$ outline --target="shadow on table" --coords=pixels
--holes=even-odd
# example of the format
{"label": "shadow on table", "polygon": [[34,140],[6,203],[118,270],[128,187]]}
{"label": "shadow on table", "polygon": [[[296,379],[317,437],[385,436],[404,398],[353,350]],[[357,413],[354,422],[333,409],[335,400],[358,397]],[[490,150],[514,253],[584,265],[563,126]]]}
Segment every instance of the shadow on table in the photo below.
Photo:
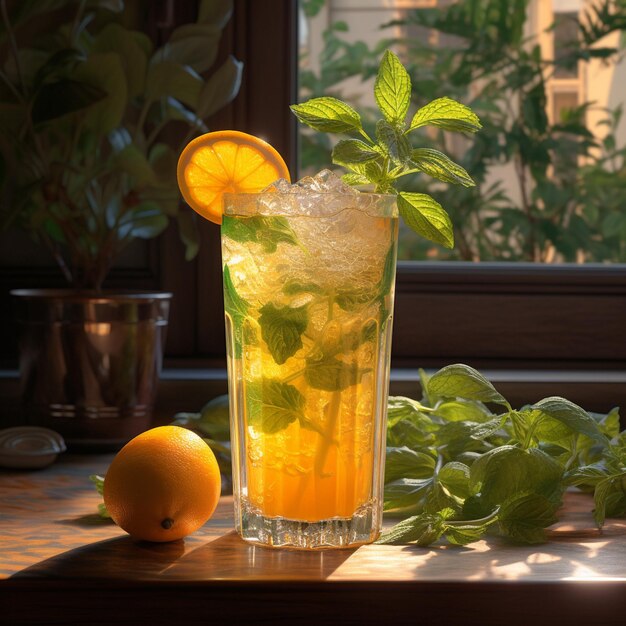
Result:
{"label": "shadow on table", "polygon": [[198,545],[196,538],[186,544],[184,540],[166,543],[154,543],[137,541],[128,536],[120,537],[88,544],[68,551],[35,564],[14,574],[13,578],[38,577],[133,580],[152,580],[156,578],[172,580],[238,580],[244,578],[267,580],[322,580],[327,578],[354,553],[355,549],[315,551],[281,550],[257,547],[242,540],[232,531],[209,542]]}
{"label": "shadow on table", "polygon": [[164,577],[171,579],[183,579],[206,580],[216,578],[224,580],[254,579],[269,580],[322,580],[328,578],[355,552],[356,548],[351,549],[309,551],[271,548],[256,546],[243,541],[236,532],[232,531],[187,553],[163,573]]}
{"label": "shadow on table", "polygon": [[65,552],[35,564],[16,573],[12,578],[36,577],[74,578],[143,579],[156,577],[178,560],[185,553],[185,544],[183,540],[166,543],[153,543],[133,540],[129,535],[92,543]]}

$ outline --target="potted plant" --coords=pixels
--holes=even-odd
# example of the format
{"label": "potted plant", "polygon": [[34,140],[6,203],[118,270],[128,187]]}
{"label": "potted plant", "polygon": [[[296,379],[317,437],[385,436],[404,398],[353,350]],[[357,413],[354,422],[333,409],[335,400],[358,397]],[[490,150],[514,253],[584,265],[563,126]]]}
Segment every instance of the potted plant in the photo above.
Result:
{"label": "potted plant", "polygon": [[200,1],[197,22],[176,28],[164,45],[156,48],[146,34],[126,27],[123,2],[107,0],[59,0],[45,3],[0,1],[1,22],[0,45],[7,60],[0,70],[0,176],[2,183],[2,225],[23,228],[54,257],[69,286],[66,290],[14,291],[21,330],[20,367],[28,420],[57,429],[69,440],[122,442],[148,426],[158,377],[171,294],[106,292],[101,287],[113,263],[133,240],[157,237],[172,220],[176,222],[190,260],[199,246],[191,212],[180,211],[175,167],[178,151],[170,139],[178,135],[181,147],[195,134],[208,131],[205,120],[235,97],[240,85],[242,64],[230,57],[206,78],[202,77],[215,63],[220,34],[232,11],[232,0]]}

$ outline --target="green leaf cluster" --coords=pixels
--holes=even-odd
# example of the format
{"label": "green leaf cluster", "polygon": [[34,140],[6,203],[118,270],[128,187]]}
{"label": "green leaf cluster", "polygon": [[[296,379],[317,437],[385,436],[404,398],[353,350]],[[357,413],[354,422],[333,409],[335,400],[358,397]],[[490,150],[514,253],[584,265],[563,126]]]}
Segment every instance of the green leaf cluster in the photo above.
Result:
{"label": "green leaf cluster", "polygon": [[[618,131],[624,103],[609,105],[605,118],[595,127],[589,114],[598,102],[580,102],[576,107],[556,109],[548,116],[548,77],[590,71],[592,62],[614,66],[623,57],[626,8],[623,1],[601,0],[581,9],[578,18],[558,13],[548,31],[556,30],[564,19],[570,21],[571,40],[562,42],[556,55],[541,49],[527,33],[532,32],[527,0],[466,0],[435,7],[406,10],[402,19],[381,25],[379,40],[348,43],[342,39],[343,31],[331,24],[326,32],[315,70],[306,72],[302,87],[310,97],[329,95],[355,103],[360,93],[345,86],[366,81],[376,73],[374,61],[391,42],[402,46],[403,58],[411,79],[415,106],[449,97],[467,104],[479,115],[483,128],[470,143],[450,137],[445,130],[434,123],[414,130],[425,148],[449,153],[476,180],[476,186],[443,185],[419,171],[399,181],[402,190],[430,195],[451,214],[456,244],[450,251],[423,239],[407,227],[400,230],[399,259],[570,262],[626,261],[626,217],[622,209],[626,185],[626,146]],[[324,135],[306,132],[301,134],[302,164],[306,170],[317,171],[326,163],[330,143]],[[362,127],[374,137],[377,112],[362,110]],[[414,27],[438,34],[434,39],[419,37],[393,38],[398,31],[411,32]],[[350,184],[366,184],[366,177],[350,173]],[[505,178],[497,176],[504,165],[512,173]],[[449,45],[438,45],[443,38]]]}
{"label": "green leaf cluster", "polygon": [[240,243],[256,243],[261,245],[264,253],[271,253],[275,252],[280,242],[292,245],[298,245],[298,241],[286,218],[274,216],[270,217],[257,215],[249,217],[236,217],[224,216],[222,224],[222,235]]}
{"label": "green leaf cluster", "polygon": [[385,475],[384,506],[389,515],[405,518],[382,535],[379,542],[430,544],[443,537],[453,544],[465,544],[479,539],[490,530],[514,542],[537,543],[545,540],[545,529],[556,521],[564,490],[572,485],[594,492],[596,522],[600,528],[606,516],[626,515],[626,431],[620,434],[617,408],[606,415],[591,414],[564,398],[551,397],[515,410],[484,376],[470,366],[455,364],[443,368],[430,377],[421,371],[422,399],[418,401],[403,397],[390,397],[388,409],[387,457]]}
{"label": "green leaf cluster", "polygon": [[396,55],[387,49],[381,59],[374,86],[374,96],[382,117],[375,124],[375,141],[364,129],[360,115],[349,105],[336,98],[327,96],[313,98],[301,104],[292,105],[291,109],[299,121],[318,131],[332,133],[352,134],[353,138],[340,140],[332,150],[332,162],[349,170],[343,180],[352,185],[373,185],[377,193],[398,193],[398,205],[400,214],[409,228],[426,238],[449,248],[453,248],[454,240],[451,220],[441,205],[429,194],[396,191],[396,179],[418,172],[426,173],[440,181],[470,187],[475,183],[464,168],[439,151],[431,148],[413,148],[414,131],[424,126],[431,126],[449,131],[472,133],[482,128],[479,119],[468,107],[447,97],[438,98],[416,111],[409,122],[407,118],[411,102],[412,88],[410,76]]}
{"label": "green leaf cluster", "polygon": [[[89,475],[89,478],[94,485],[97,492],[103,498],[104,486],[104,477],[99,475]],[[98,504],[98,514],[103,520],[108,519],[112,519],[104,503],[104,502]]]}
{"label": "green leaf cluster", "polygon": [[[22,227],[51,252],[71,286],[99,290],[113,262],[134,239],[150,239],[162,233],[171,220],[177,223],[187,260],[197,253],[199,240],[193,212],[181,210],[176,174],[177,154],[193,135],[208,130],[204,121],[236,96],[241,81],[242,64],[231,56],[215,67],[221,33],[233,10],[233,0],[201,0],[196,22],[177,27],[163,45],[155,49],[147,35],[127,25],[136,21],[136,10],[120,1],[105,0],[38,2],[27,0],[9,4],[0,19],[6,54],[0,68],[0,174],[3,178],[1,227]],[[171,127],[187,132],[178,149],[171,145]]]}

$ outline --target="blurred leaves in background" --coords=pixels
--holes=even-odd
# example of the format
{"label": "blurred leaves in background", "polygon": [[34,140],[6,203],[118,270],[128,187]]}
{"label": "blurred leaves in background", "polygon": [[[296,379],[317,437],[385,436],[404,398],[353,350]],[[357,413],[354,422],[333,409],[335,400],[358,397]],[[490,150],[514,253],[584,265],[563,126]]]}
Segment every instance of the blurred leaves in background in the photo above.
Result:
{"label": "blurred leaves in background", "polygon": [[0,68],[0,135],[1,225],[22,227],[51,252],[72,287],[99,289],[111,266],[124,248],[135,238],[147,239],[159,235],[172,219],[177,222],[188,260],[196,254],[199,245],[192,212],[181,209],[175,169],[179,151],[196,134],[208,131],[205,120],[237,96],[243,65],[231,56],[215,67],[221,33],[233,10],[233,0],[200,0],[196,22],[176,27],[163,45],[157,47],[145,33],[133,28],[143,23],[150,7],[146,2],[125,4],[120,0],[0,0],[0,49],[5,60]]}
{"label": "blurred leaves in background", "polygon": [[[590,128],[586,123],[587,111],[596,104],[589,102],[561,110],[560,119],[550,121],[547,111],[547,80],[561,69],[567,71],[593,60],[615,65],[622,57],[626,15],[626,0],[602,0],[582,11],[575,23],[575,35],[550,60],[540,47],[536,36],[528,36],[527,20],[528,0],[467,0],[438,8],[407,10],[403,19],[382,26],[378,43],[348,42],[342,37],[349,25],[339,21],[326,29],[318,70],[312,70],[305,54],[300,75],[301,100],[328,94],[356,104],[354,81],[348,94],[345,79],[369,80],[374,74],[382,51],[393,44],[411,74],[414,109],[445,95],[464,102],[478,114],[484,127],[475,137],[450,142],[442,132],[421,131],[424,148],[434,148],[450,154],[476,180],[476,187],[447,186],[420,175],[406,178],[405,190],[430,194],[449,210],[455,229],[455,249],[450,251],[422,240],[406,229],[401,233],[399,255],[401,259],[568,262],[626,262],[626,147],[617,141],[616,130],[621,120],[622,106],[607,111],[601,129]],[[301,163],[306,172],[327,166],[331,147],[326,136],[304,132],[301,143]],[[316,15],[322,3],[309,1],[302,4],[306,15]],[[620,33],[618,46],[606,46],[605,35]],[[506,187],[498,175],[508,170]],[[399,30],[407,36],[390,37]]]}

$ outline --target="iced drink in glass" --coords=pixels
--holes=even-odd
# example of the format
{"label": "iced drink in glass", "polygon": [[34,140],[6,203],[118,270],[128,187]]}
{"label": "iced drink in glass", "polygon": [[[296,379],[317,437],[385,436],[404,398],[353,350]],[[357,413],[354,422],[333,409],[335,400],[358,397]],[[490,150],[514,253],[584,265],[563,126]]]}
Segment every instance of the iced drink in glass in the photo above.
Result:
{"label": "iced drink in glass", "polygon": [[376,540],[381,528],[386,418],[398,224],[395,196],[361,193],[343,184],[333,173],[326,171],[292,185],[283,180],[259,194],[225,194],[222,230],[222,246],[233,465],[236,528],[247,541],[276,547],[319,548],[346,547]]}

